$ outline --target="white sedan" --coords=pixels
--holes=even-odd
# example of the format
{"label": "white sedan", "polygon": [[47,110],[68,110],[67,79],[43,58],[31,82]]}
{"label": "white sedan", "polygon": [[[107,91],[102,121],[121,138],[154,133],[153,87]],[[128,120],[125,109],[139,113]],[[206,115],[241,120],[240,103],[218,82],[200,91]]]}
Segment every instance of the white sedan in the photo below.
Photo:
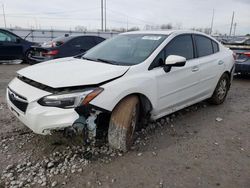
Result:
{"label": "white sedan", "polygon": [[133,141],[133,132],[142,120],[150,118],[154,120],[201,101],[207,99],[214,104],[220,104],[224,102],[231,84],[234,68],[234,59],[233,52],[223,46],[213,38],[202,33],[191,31],[139,31],[135,32],[123,33],[96,46],[83,55],[79,56],[54,60],[25,68],[17,72],[18,76],[11,81],[7,89],[7,102],[10,109],[22,122],[37,134],[50,134],[52,130],[64,130],[67,135],[83,134],[86,143],[100,136],[100,131],[108,130],[108,141],[111,146],[127,152]]}

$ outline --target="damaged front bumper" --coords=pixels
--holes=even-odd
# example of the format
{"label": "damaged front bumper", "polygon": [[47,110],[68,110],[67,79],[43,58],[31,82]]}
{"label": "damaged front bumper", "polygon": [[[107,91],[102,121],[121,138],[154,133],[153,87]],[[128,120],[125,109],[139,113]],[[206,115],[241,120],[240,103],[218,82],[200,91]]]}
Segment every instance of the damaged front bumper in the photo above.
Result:
{"label": "damaged front bumper", "polygon": [[98,115],[102,111],[95,110],[89,105],[73,108],[63,109],[63,108],[43,106],[38,103],[38,100],[45,96],[49,95],[50,93],[34,87],[16,78],[10,83],[6,93],[6,98],[8,106],[11,112],[23,123],[35,133],[43,135],[51,134],[49,133],[53,130],[63,130],[66,128],[71,127],[76,128],[76,125],[79,126],[80,119],[83,126],[80,128],[86,127],[88,130],[88,136],[95,137],[96,125],[95,121]]}
{"label": "damaged front bumper", "polygon": [[52,107],[47,107],[41,106],[36,102],[37,101],[28,103],[28,104],[27,108],[25,112],[21,111],[16,105],[15,106],[11,100],[10,102],[9,93],[8,95],[9,90],[7,90],[7,103],[9,108],[14,115],[23,123],[35,133],[43,135],[50,134],[51,129],[52,130],[61,130],[72,125],[79,117],[79,116],[74,109],[63,109]]}

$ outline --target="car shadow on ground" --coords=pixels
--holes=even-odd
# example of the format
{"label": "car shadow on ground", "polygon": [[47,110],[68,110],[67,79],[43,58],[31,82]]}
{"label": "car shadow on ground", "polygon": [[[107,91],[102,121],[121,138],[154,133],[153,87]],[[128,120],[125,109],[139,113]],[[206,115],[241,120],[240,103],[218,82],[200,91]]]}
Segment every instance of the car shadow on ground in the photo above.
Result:
{"label": "car shadow on ground", "polygon": [[235,75],[234,78],[234,79],[241,80],[250,80],[250,74],[245,74],[241,75],[243,74],[237,74],[239,75]]}

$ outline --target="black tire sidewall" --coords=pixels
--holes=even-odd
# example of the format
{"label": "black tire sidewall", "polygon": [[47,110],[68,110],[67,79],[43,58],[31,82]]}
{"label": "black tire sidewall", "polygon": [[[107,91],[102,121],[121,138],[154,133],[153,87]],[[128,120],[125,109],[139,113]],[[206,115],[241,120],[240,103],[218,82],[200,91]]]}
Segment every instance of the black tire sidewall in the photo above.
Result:
{"label": "black tire sidewall", "polygon": [[[214,104],[222,104],[225,100],[227,96],[230,86],[230,79],[228,75],[227,74],[223,74],[218,82],[215,90],[213,95],[211,99],[211,102]],[[221,99],[218,98],[218,90],[220,86],[221,81],[225,79],[226,81],[227,87],[225,96]]]}

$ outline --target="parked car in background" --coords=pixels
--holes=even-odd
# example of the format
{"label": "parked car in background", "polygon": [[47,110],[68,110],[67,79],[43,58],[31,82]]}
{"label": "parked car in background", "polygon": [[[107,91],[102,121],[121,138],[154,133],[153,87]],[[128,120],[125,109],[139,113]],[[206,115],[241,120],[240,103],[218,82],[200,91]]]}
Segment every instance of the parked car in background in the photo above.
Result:
{"label": "parked car in background", "polygon": [[233,50],[236,55],[235,68],[235,73],[237,74],[246,75],[250,75],[250,45],[248,46],[230,46],[230,49]]}
{"label": "parked car in background", "polygon": [[228,42],[224,42],[224,44],[229,45],[250,45],[250,38],[248,37],[236,37],[232,38],[233,39],[226,41]]}
{"label": "parked car in background", "polygon": [[96,137],[99,130],[108,130],[108,141],[111,146],[120,150],[127,151],[133,142],[133,135],[140,122],[148,118],[155,120],[186,107],[207,99],[213,104],[222,104],[226,98],[234,72],[234,61],[233,52],[219,43],[214,38],[199,32],[178,30],[180,31],[142,31],[123,33],[100,44],[88,51],[83,56],[63,58],[28,67],[17,72],[18,76],[12,80],[7,89],[7,103],[11,112],[35,133],[45,135],[54,130],[63,130],[70,135],[82,133],[85,140],[90,140]]}
{"label": "parked car in background", "polygon": [[28,41],[7,30],[3,29],[0,29],[0,62],[4,62],[4,63],[16,60],[26,61],[26,55],[29,49],[32,45],[35,45],[35,43]]}
{"label": "parked car in background", "polygon": [[27,59],[30,64],[34,64],[46,61],[53,59],[67,57],[78,55],[83,53],[90,49],[101,42],[105,40],[104,38],[97,36],[89,36],[85,35],[81,36],[70,36],[66,34],[64,37],[60,37],[48,42],[46,42],[38,46],[31,47],[31,48],[27,54]]}
{"label": "parked car in background", "polygon": [[235,66],[235,73],[243,75],[250,74],[250,38],[246,37],[236,37],[229,42],[224,45],[234,51],[236,57]]}

